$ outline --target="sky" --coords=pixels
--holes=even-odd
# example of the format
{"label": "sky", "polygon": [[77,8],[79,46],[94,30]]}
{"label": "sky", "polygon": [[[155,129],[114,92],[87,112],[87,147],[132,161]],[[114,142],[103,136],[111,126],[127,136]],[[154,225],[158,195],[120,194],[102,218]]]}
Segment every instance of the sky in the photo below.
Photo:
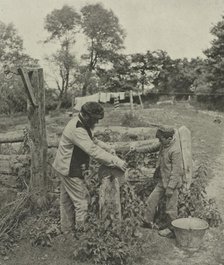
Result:
{"label": "sky", "polygon": [[[221,20],[224,13],[224,0],[100,0],[10,0],[0,0],[0,20],[5,23],[13,23],[17,29],[19,34],[24,39],[24,47],[27,53],[33,57],[39,59],[41,64],[45,65],[44,57],[49,54],[56,48],[55,46],[42,44],[48,35],[44,28],[44,18],[54,9],[60,9],[65,4],[72,6],[78,11],[85,5],[101,2],[105,8],[111,9],[118,18],[120,23],[125,30],[127,35],[125,42],[125,53],[144,52],[148,50],[152,51],[160,49],[165,50],[173,59],[187,57],[185,58],[203,57],[203,50],[209,47],[213,37],[210,32],[211,27]],[[77,54],[83,50],[83,42],[77,42],[76,46]]]}

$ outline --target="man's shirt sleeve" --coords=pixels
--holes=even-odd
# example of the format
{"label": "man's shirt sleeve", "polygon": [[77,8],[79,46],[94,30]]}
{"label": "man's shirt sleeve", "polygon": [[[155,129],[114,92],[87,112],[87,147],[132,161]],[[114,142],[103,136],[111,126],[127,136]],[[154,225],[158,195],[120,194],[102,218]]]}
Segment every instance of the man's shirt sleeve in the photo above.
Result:
{"label": "man's shirt sleeve", "polygon": [[106,151],[109,152],[112,150],[110,149],[114,149],[114,146],[110,144],[108,144],[102,141],[97,139],[97,138],[94,137],[93,140],[94,143]]}
{"label": "man's shirt sleeve", "polygon": [[117,165],[122,163],[122,160],[118,157],[111,154],[103,149],[99,146],[95,144],[86,131],[82,128],[76,128],[76,130],[72,132],[71,132],[67,135],[73,144],[77,145],[80,148],[89,155],[95,159],[105,164],[109,165],[113,165],[117,166]]}

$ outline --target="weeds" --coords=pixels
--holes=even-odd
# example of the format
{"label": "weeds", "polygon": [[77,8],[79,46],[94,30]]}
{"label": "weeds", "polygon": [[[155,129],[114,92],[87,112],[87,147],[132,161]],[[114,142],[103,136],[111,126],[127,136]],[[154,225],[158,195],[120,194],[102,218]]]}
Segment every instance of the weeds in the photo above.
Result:
{"label": "weeds", "polygon": [[100,181],[97,177],[97,168],[96,164],[92,170],[92,174],[87,180],[92,200],[90,206],[88,220],[87,218],[87,223],[84,228],[84,232],[80,234],[79,241],[75,247],[74,257],[82,261],[90,260],[97,264],[114,265],[131,264],[131,260],[134,256],[138,256],[141,251],[141,239],[135,237],[135,233],[139,226],[142,218],[144,205],[138,197],[131,186],[127,183],[123,184],[120,189],[121,198],[122,220],[117,220],[113,214],[109,214],[102,219],[99,219],[99,192]]}
{"label": "weeds", "polygon": [[179,197],[179,217],[185,217],[189,216],[201,218],[207,221],[210,227],[216,227],[220,225],[222,221],[220,213],[217,208],[216,203],[214,199],[209,199],[206,194],[207,178],[207,167],[203,164],[199,166],[196,172],[189,190],[187,191],[181,190]]}
{"label": "weeds", "polygon": [[131,112],[126,112],[121,118],[121,124],[122,126],[133,127],[148,127],[148,123],[145,121],[138,115]]}

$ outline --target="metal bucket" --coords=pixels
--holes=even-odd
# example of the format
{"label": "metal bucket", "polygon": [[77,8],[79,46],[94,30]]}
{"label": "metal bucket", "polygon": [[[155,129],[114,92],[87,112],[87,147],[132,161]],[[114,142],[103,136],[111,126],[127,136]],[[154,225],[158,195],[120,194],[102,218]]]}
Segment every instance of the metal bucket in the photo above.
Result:
{"label": "metal bucket", "polygon": [[197,251],[200,247],[203,238],[205,233],[209,226],[207,222],[201,219],[192,217],[188,217],[190,218],[182,218],[172,221],[172,226],[173,226],[177,244],[181,247],[187,250],[192,251]]}

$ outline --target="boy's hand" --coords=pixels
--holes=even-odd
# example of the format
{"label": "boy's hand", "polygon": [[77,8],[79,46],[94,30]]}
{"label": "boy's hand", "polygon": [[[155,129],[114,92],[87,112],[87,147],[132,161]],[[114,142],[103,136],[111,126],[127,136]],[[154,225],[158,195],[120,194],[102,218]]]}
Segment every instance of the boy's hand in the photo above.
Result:
{"label": "boy's hand", "polygon": [[168,187],[167,188],[165,192],[165,196],[168,198],[172,197],[173,193],[173,189]]}
{"label": "boy's hand", "polygon": [[133,144],[131,144],[130,147],[129,152],[135,151],[136,149],[135,145]]}
{"label": "boy's hand", "polygon": [[111,150],[110,148],[110,152],[112,155],[116,155],[116,152],[114,148],[112,148]]}

